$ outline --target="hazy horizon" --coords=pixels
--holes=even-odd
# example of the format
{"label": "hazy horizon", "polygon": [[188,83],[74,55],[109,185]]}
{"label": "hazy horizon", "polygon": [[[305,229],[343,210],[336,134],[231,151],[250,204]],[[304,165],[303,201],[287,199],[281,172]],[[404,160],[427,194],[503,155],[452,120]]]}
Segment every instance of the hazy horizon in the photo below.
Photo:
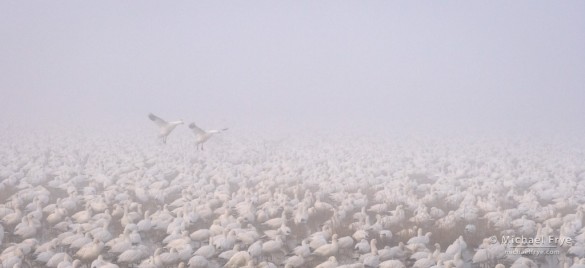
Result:
{"label": "hazy horizon", "polygon": [[245,131],[256,128],[280,129],[309,127],[322,130],[357,128],[353,131],[444,131],[448,132],[498,130],[527,133],[544,132],[582,132],[585,119],[585,29],[585,2],[520,1],[399,3],[395,2],[273,2],[267,1],[227,3],[214,1],[169,3],[146,1],[135,4],[113,1],[61,3],[10,1],[0,3],[0,57],[1,112],[6,125],[18,127],[68,124],[93,127],[123,125],[151,127],[146,115],[151,112],[169,120],[195,121],[206,127],[228,127]]}

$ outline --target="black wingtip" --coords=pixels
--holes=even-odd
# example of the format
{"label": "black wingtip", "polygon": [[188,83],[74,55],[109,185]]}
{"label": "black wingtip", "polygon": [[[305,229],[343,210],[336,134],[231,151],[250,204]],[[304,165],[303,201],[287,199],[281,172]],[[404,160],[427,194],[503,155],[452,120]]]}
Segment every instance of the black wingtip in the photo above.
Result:
{"label": "black wingtip", "polygon": [[156,116],[155,116],[151,113],[148,114],[149,119],[154,121],[156,118]]}
{"label": "black wingtip", "polygon": [[196,126],[194,122],[189,124],[189,128],[196,128]]}

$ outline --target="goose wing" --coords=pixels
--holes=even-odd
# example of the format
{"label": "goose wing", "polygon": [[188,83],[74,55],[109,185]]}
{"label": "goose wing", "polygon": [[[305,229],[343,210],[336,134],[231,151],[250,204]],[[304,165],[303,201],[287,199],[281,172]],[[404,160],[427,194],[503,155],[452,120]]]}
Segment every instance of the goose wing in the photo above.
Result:
{"label": "goose wing", "polygon": [[228,128],[222,128],[224,129],[216,130],[210,130],[206,131],[207,133],[214,134],[222,132],[228,130]]}
{"label": "goose wing", "polygon": [[194,122],[190,124],[189,127],[196,135],[203,135],[207,133],[203,130],[204,129],[199,128]]}
{"label": "goose wing", "polygon": [[151,113],[148,116],[150,120],[151,120],[160,127],[164,127],[168,125],[168,122],[158,117]]}

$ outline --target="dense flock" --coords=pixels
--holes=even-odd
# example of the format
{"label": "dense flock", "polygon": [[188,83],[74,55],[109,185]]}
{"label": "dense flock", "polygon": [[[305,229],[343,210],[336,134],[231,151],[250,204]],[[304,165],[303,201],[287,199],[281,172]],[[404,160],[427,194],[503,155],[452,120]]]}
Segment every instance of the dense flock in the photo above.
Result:
{"label": "dense flock", "polygon": [[[585,205],[585,158],[583,141],[578,139],[494,138],[371,137],[337,134],[312,136],[304,134],[275,137],[229,132],[208,142],[204,151],[198,150],[191,136],[170,136],[165,145],[145,133],[88,132],[56,133],[7,131],[0,143],[0,267],[13,267],[328,267],[585,267],[585,230],[583,225]],[[547,241],[524,241],[505,243],[506,237],[543,238]],[[550,252],[538,255],[525,249]]]}

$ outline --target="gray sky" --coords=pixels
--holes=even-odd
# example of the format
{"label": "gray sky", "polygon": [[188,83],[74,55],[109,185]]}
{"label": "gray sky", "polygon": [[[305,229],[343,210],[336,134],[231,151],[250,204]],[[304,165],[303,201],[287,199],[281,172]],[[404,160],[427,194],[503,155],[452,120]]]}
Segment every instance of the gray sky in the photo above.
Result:
{"label": "gray sky", "polygon": [[152,112],[166,119],[183,119],[213,126],[220,124],[239,127],[316,125],[329,126],[381,127],[390,129],[439,128],[510,128],[571,130],[585,123],[585,1],[402,1],[57,1],[1,1],[0,6],[0,70],[1,110],[6,121],[37,123],[50,118],[80,122],[89,121],[105,125],[118,121],[145,125],[147,112]]}

